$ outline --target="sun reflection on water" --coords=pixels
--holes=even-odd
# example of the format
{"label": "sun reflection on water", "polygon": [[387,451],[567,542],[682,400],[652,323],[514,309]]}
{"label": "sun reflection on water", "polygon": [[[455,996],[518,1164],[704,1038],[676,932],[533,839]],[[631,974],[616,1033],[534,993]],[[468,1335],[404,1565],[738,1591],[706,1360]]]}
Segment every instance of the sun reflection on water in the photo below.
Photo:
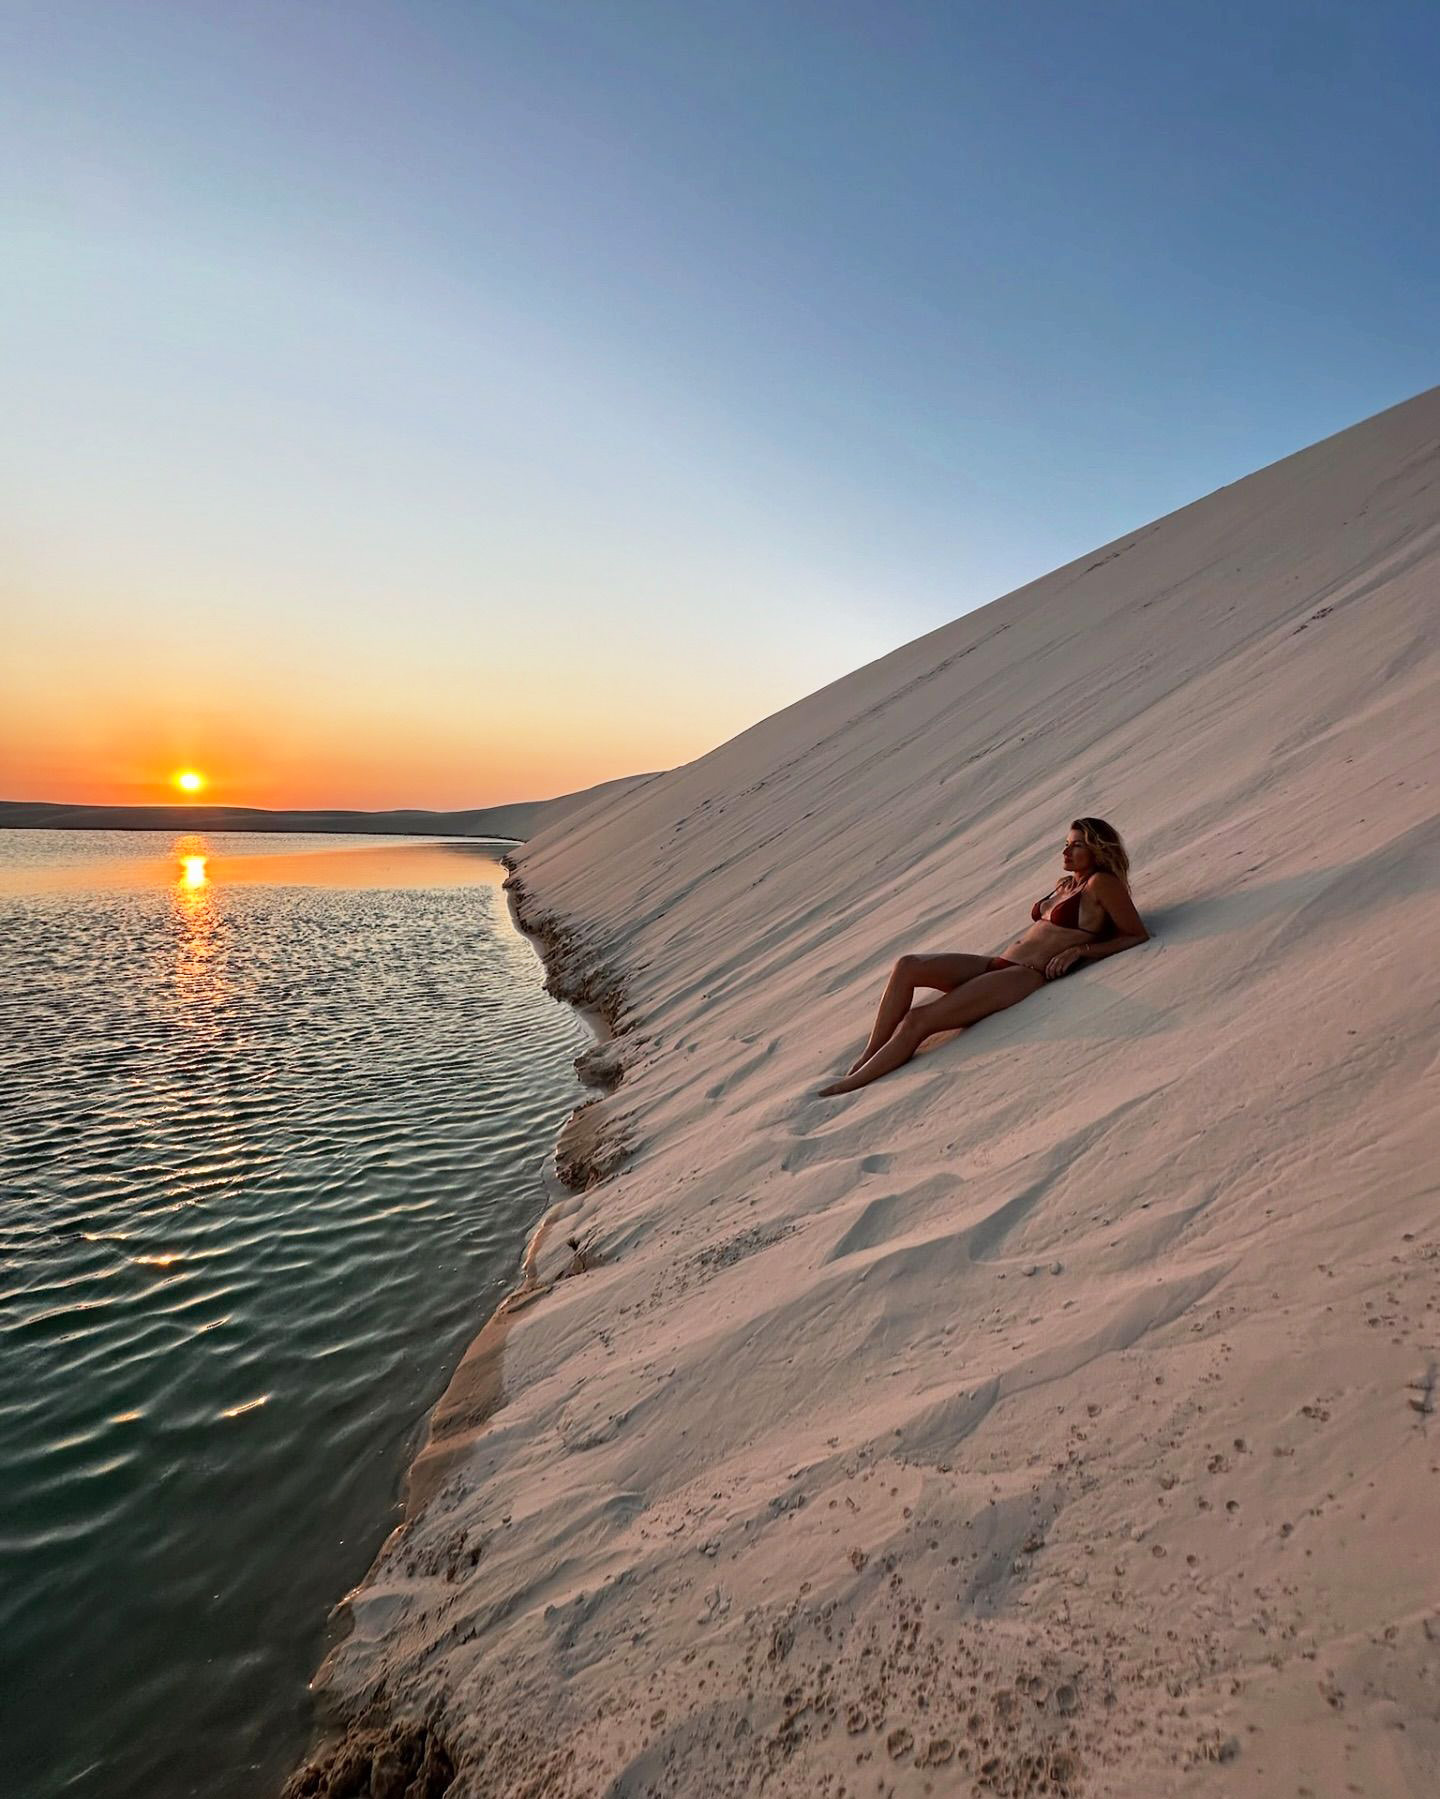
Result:
{"label": "sun reflection on water", "polygon": [[272,1395],[267,1393],[248,1401],[223,1410],[218,1414],[220,1418],[235,1418],[264,1406]]}
{"label": "sun reflection on water", "polygon": [[212,1006],[223,997],[225,989],[220,960],[220,920],[215,887],[208,872],[212,848],[201,835],[189,834],[176,840],[172,850],[179,873],[171,888],[174,915],[178,926],[176,949],[175,982],[182,1010],[198,1012]]}

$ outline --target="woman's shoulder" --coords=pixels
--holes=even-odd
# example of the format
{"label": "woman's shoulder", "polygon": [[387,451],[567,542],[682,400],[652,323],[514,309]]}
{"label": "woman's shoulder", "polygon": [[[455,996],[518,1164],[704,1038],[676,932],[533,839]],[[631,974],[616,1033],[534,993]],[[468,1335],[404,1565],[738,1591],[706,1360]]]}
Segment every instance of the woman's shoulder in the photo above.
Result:
{"label": "woman's shoulder", "polygon": [[1128,884],[1118,875],[1107,871],[1096,871],[1085,884],[1111,919],[1133,913],[1134,903]]}

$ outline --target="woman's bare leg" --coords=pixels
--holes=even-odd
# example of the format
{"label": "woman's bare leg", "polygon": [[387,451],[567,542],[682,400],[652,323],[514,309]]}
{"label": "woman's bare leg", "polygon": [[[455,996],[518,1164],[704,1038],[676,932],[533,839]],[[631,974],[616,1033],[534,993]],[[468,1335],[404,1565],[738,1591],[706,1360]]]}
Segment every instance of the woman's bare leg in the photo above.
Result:
{"label": "woman's bare leg", "polygon": [[933,987],[945,993],[986,971],[988,959],[981,956],[956,953],[928,956],[902,955],[895,964],[880,1003],[874,1025],[866,1045],[847,1073],[853,1073],[889,1040],[910,1008],[916,987]]}
{"label": "woman's bare leg", "polygon": [[973,1024],[983,1017],[1016,1004],[1045,985],[1045,976],[1028,968],[1011,968],[986,973],[966,983],[962,992],[952,992],[935,1001],[912,1009],[898,1024],[888,1042],[875,1051],[861,1067],[840,1080],[819,1089],[819,1096],[832,1096],[853,1092],[909,1061],[927,1036]]}
{"label": "woman's bare leg", "polygon": [[888,1040],[841,1079],[819,1088],[819,1096],[836,1096],[854,1091],[909,1061],[915,1054],[924,1038],[921,1028],[908,1022],[915,1014],[909,1013],[898,1025]]}

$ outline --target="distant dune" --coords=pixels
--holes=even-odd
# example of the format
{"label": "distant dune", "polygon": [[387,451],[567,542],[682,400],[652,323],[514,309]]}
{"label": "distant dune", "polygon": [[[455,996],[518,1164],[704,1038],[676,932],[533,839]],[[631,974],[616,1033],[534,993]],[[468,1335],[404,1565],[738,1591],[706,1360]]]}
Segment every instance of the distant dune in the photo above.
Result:
{"label": "distant dune", "polygon": [[657,777],[644,774],[618,779],[553,799],[450,812],[410,809],[382,812],[344,811],[270,811],[253,808],[197,805],[114,807],[0,801],[0,828],[146,830],[203,830],[497,837],[524,840],[537,830],[549,827],[579,806],[620,794]]}
{"label": "distant dune", "polygon": [[[319,1680],[326,1708],[352,1723],[343,1791],[358,1790],[380,1737],[373,1789],[423,1758],[450,1796],[1005,1795],[1283,1799],[1440,1793],[1440,1091],[1437,593],[1440,589],[1440,388],[1145,526],[828,686],[684,767],[578,808],[511,854],[519,915],[543,937],[552,989],[606,1002],[618,1032],[601,1057],[621,1079],[566,1132],[573,1193],[537,1255],[538,1292],[446,1396],[414,1517],[385,1543]],[[1055,881],[1067,825],[1082,813],[1111,818],[1127,836],[1149,943],[1065,977],[845,1099],[813,1097],[857,1055],[894,959],[905,951],[1001,951]]]}

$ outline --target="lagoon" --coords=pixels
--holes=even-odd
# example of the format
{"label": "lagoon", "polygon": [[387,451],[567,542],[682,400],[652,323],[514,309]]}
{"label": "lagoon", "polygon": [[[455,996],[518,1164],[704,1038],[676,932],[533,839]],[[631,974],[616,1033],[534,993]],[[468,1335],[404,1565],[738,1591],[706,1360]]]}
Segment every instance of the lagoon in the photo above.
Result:
{"label": "lagoon", "polygon": [[558,1127],[583,1094],[572,1059],[594,1039],[577,1014],[543,993],[541,961],[510,919],[497,843],[235,834],[3,831],[0,837],[0,1641],[5,1642],[8,1786],[21,1799],[239,1798],[276,1789],[309,1735],[308,1680],[325,1650],[327,1612],[361,1577],[398,1514],[405,1469],[453,1366],[515,1274],[525,1237],[552,1197],[546,1169]]}

